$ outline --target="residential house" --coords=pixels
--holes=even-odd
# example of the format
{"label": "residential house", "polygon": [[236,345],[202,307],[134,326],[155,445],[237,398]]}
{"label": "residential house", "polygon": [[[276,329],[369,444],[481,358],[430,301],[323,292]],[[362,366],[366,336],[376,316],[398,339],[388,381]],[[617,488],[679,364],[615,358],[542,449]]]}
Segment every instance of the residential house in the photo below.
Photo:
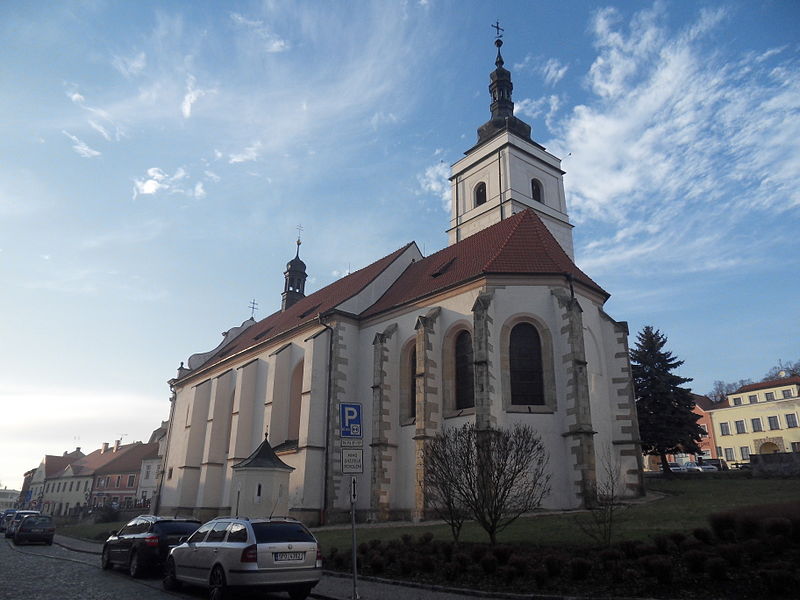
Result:
{"label": "residential house", "polygon": [[56,485],[52,485],[54,478],[58,476],[63,470],[68,465],[84,456],[79,447],[71,453],[64,452],[62,456],[48,455],[45,456],[31,478],[30,495],[30,507],[48,513],[53,505],[49,500],[49,494],[55,491]]}
{"label": "residential house", "polygon": [[7,488],[3,488],[0,492],[0,510],[17,507],[20,495],[20,490],[12,490]]}
{"label": "residential house", "polygon": [[125,452],[121,452],[119,456],[94,470],[94,486],[91,493],[90,502],[92,506],[105,505],[109,504],[115,507],[124,508],[129,508],[139,505],[137,501],[137,492],[143,461],[150,460],[157,457],[158,443],[149,443],[135,442],[127,447]]}
{"label": "residential house", "polygon": [[724,405],[709,411],[712,420],[718,455],[730,463],[748,463],[752,454],[766,454],[780,452],[800,452],[800,378],[793,376],[743,386],[727,396]]}

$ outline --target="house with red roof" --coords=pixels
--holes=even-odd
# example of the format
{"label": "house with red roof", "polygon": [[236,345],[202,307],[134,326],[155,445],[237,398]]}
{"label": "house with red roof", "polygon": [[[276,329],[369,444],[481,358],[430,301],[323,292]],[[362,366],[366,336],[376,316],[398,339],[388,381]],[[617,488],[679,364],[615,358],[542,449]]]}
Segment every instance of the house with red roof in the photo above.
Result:
{"label": "house with red roof", "polygon": [[84,456],[79,446],[72,452],[65,451],[61,456],[53,455],[45,455],[40,464],[32,475],[30,483],[30,499],[28,505],[29,508],[47,512],[53,503],[49,497],[50,484],[68,465]]}
{"label": "house with red roof", "polygon": [[89,501],[92,507],[110,505],[116,508],[132,508],[140,504],[137,494],[142,468],[142,463],[157,458],[158,448],[158,443],[148,443],[136,442],[125,447],[120,447],[120,452],[111,460],[96,468],[93,473],[94,484],[91,490]]}
{"label": "house with red roof", "polygon": [[[511,76],[498,49],[496,69],[490,73],[491,119],[479,128],[477,142],[451,169],[452,207],[446,248],[424,257],[414,241],[315,292],[306,294],[307,266],[297,254],[287,265],[280,309],[260,321],[250,319],[225,333],[217,348],[191,356],[169,383],[173,392],[158,510],[205,517],[235,512],[238,505],[254,506],[266,516],[273,506],[287,506],[289,514],[314,524],[344,519],[349,511],[353,477],[360,519],[427,518],[424,445],[438,431],[472,422],[481,430],[525,424],[535,428],[548,450],[551,491],[543,506],[564,509],[593,505],[597,487],[609,473],[599,465],[610,457],[626,496],[642,494],[642,461],[628,355],[628,324],[613,319],[603,308],[610,294],[576,265],[560,160],[531,138],[531,127],[513,114]],[[291,470],[286,487],[265,475],[263,486],[249,470],[244,491],[232,475],[263,444],[266,435],[280,462]]]}

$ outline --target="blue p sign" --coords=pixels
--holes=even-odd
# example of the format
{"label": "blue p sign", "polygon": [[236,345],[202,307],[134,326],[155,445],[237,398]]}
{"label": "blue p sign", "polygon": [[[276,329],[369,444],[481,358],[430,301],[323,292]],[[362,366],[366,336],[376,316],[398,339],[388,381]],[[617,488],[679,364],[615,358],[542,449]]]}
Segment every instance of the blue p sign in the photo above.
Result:
{"label": "blue p sign", "polygon": [[341,437],[354,438],[362,438],[362,423],[361,404],[355,403],[340,403],[340,433]]}

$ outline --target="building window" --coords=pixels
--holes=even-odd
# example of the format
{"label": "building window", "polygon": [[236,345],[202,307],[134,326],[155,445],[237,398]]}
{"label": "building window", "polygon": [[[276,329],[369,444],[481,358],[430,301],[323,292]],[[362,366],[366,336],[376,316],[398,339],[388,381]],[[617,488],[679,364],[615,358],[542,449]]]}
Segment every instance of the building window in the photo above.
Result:
{"label": "building window", "polygon": [[485,203],[487,199],[486,186],[485,182],[481,182],[474,188],[474,206],[477,207]]}
{"label": "building window", "polygon": [[787,426],[787,428],[795,428],[798,426],[797,419],[796,415],[794,413],[790,413],[785,415],[786,422]]}
{"label": "building window", "polygon": [[791,446],[792,452],[800,452],[800,442],[791,442]]}
{"label": "building window", "polygon": [[759,432],[763,431],[761,419],[759,418],[753,418],[751,420],[752,432]]}
{"label": "building window", "polygon": [[769,416],[768,419],[769,429],[772,430],[776,430],[780,429],[778,418],[777,416]]}
{"label": "building window", "polygon": [[746,433],[745,422],[742,420],[736,420],[735,423],[736,434],[741,434]]}
{"label": "building window", "polygon": [[289,409],[289,422],[288,426],[287,439],[292,440],[299,440],[300,423],[302,399],[302,389],[304,369],[304,361],[302,361],[293,369],[290,388]]}
{"label": "building window", "polygon": [[69,484],[69,490],[70,492],[73,491],[73,486],[74,482],[72,481],[70,481]]}
{"label": "building window", "polygon": [[540,181],[536,179],[531,179],[531,196],[533,200],[539,202],[543,202],[542,185]]}
{"label": "building window", "polygon": [[135,474],[134,476],[133,474],[128,476],[127,487],[133,487],[135,482]]}
{"label": "building window", "polygon": [[121,480],[121,476],[117,475],[115,479],[115,487],[118,488],[120,487]]}
{"label": "building window", "polygon": [[474,364],[472,340],[471,334],[465,330],[458,334],[455,344],[455,407],[457,410],[467,408],[474,407]]}
{"label": "building window", "polygon": [[724,451],[725,459],[728,461],[734,461],[734,452],[733,448],[725,448]]}
{"label": "building window", "polygon": [[740,397],[735,397],[734,396],[733,401],[734,406],[741,406],[742,404],[742,398]]}
{"label": "building window", "polygon": [[415,419],[416,415],[416,382],[417,358],[416,345],[414,345],[409,353],[407,363],[407,383],[408,387],[406,399],[407,415],[407,419]]}
{"label": "building window", "polygon": [[509,346],[511,391],[511,405],[544,405],[544,389],[541,344],[539,335],[535,327],[531,323],[524,322],[516,325],[511,331]]}
{"label": "building window", "polygon": [[89,480],[86,480],[84,483],[84,492],[88,491]]}
{"label": "building window", "polygon": [[791,390],[787,389],[782,390],[783,399],[787,399],[791,397]]}
{"label": "building window", "polygon": [[146,464],[145,469],[144,479],[148,480],[151,476],[151,466]]}
{"label": "building window", "polygon": [[769,401],[774,401],[775,399],[775,397],[774,392],[767,392],[765,395],[766,400]]}
{"label": "building window", "polygon": [[700,424],[699,426],[701,430],[701,438],[705,438],[708,437],[708,433],[707,426],[703,424]]}
{"label": "building window", "polygon": [[105,487],[110,487],[111,479],[111,477],[110,476],[106,476],[105,481]]}
{"label": "building window", "polygon": [[744,460],[749,460],[750,456],[749,447],[747,446],[741,446],[740,449],[741,459]]}
{"label": "building window", "polygon": [[722,452],[722,448],[718,446],[717,447],[717,457],[721,457],[723,453]]}
{"label": "building window", "polygon": [[167,477],[168,481],[170,479],[172,479],[173,473],[173,468],[171,467],[169,467]]}
{"label": "building window", "polygon": [[730,435],[730,432],[729,423],[725,422],[721,423],[720,424],[720,429],[721,435],[725,436]]}
{"label": "building window", "polygon": [[750,404],[758,403],[757,402],[757,395],[749,395],[748,398]]}

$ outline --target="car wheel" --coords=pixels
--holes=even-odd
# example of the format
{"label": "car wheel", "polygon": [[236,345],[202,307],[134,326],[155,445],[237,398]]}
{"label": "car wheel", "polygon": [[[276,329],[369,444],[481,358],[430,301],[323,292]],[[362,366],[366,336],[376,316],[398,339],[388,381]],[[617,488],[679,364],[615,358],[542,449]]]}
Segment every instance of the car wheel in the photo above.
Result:
{"label": "car wheel", "polygon": [[101,558],[101,569],[106,570],[111,569],[112,565],[110,558],[110,553],[108,547],[104,546],[102,551]]}
{"label": "car wheel", "polygon": [[209,596],[210,600],[227,600],[229,596],[224,572],[221,566],[217,565],[212,570],[209,580]]}
{"label": "car wheel", "polygon": [[16,545],[21,545],[21,540],[17,537],[19,536],[14,536],[12,539],[13,544]]}
{"label": "car wheel", "polygon": [[129,562],[128,569],[130,576],[134,578],[138,578],[142,577],[144,569],[138,557],[138,553],[134,550],[131,554]]}
{"label": "car wheel", "polygon": [[174,560],[170,558],[166,564],[164,576],[162,580],[162,585],[165,590],[170,591],[176,591],[181,587],[181,583],[176,576],[176,568]]}
{"label": "car wheel", "polygon": [[53,542],[53,539],[48,539],[46,543],[48,546],[52,546]]}
{"label": "car wheel", "polygon": [[289,590],[289,595],[291,600],[305,600],[309,595],[312,589],[312,586],[299,586]]}

